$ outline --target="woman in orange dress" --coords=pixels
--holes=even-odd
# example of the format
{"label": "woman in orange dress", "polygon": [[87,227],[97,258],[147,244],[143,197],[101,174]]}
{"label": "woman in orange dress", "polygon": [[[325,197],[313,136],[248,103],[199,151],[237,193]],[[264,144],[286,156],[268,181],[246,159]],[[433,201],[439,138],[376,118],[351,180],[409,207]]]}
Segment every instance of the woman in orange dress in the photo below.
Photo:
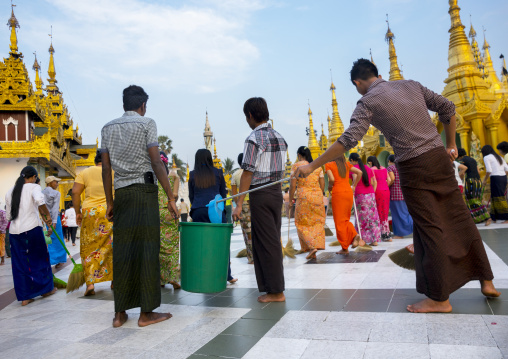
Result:
{"label": "woman in orange dress", "polygon": [[[316,251],[325,249],[325,230],[324,228],[326,219],[323,198],[324,184],[325,186],[323,170],[320,167],[307,177],[296,179],[292,178],[289,191],[291,204],[295,196],[295,192],[297,189],[297,196],[295,216],[295,222],[301,246],[302,252],[309,252],[306,259],[316,258]],[[297,150],[298,161],[292,166],[292,175],[299,166],[310,164],[313,160],[310,151],[307,147],[302,146]]]}
{"label": "woman in orange dress", "polygon": [[[361,239],[350,220],[353,203],[353,192],[361,178],[362,172],[348,163],[343,155],[334,162],[327,163],[325,167],[328,176],[329,184],[329,190],[332,194],[332,198],[331,202],[337,238],[342,248],[337,254],[346,254],[350,245],[355,248],[359,245],[363,246],[366,243]],[[349,172],[356,174],[352,188],[349,181]]]}

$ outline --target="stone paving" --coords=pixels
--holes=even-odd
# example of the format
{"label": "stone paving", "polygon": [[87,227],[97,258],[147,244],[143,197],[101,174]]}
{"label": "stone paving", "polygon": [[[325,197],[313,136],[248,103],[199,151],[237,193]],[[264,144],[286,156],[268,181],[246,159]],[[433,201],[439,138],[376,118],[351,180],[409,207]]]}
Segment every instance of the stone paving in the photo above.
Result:
{"label": "stone paving", "polygon": [[[198,294],[172,290],[169,286],[162,290],[162,304],[160,310],[169,311],[175,316],[168,321],[144,328],[137,327],[138,310],[129,311],[129,321],[120,329],[112,329],[113,297],[108,282],[96,285],[97,296],[83,298],[84,288],[69,294],[62,290],[47,299],[39,299],[25,308],[15,301],[9,260],[0,270],[0,354],[2,358],[90,358],[99,356],[107,358],[313,358],[488,358],[508,358],[508,226],[493,225],[480,228],[495,277],[495,283],[504,295],[498,299],[484,299],[479,290],[479,283],[471,282],[450,297],[455,311],[451,314],[414,314],[406,312],[405,306],[423,297],[415,291],[415,277],[413,272],[395,266],[386,255],[412,242],[410,238],[380,244],[368,260],[361,254],[354,254],[347,260],[334,255],[338,247],[329,247],[319,254],[317,261],[306,261],[304,256],[284,259],[287,303],[260,304],[256,300],[258,295],[253,268],[244,258],[233,258],[244,246],[239,227],[235,229],[231,245],[233,275],[240,280],[224,292],[212,294]],[[55,274],[65,280],[73,267],[69,265]],[[79,258],[79,245],[69,248],[75,258]],[[287,222],[283,222],[283,241],[287,241]],[[298,240],[294,227],[288,233],[297,244]],[[329,217],[326,224],[334,231],[333,220]],[[327,237],[327,242],[335,241],[335,237]]]}

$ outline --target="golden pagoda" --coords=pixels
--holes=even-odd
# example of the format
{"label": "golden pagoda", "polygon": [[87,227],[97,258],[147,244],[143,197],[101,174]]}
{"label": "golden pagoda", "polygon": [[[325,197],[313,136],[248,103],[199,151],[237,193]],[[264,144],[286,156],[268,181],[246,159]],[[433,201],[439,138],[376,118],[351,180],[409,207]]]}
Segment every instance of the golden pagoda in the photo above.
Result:
{"label": "golden pagoda", "polygon": [[218,156],[217,157],[216,140],[217,139],[213,138],[213,146],[214,150],[213,161],[214,167],[218,169],[223,170],[222,163]]}
{"label": "golden pagoda", "polygon": [[321,150],[319,144],[317,140],[315,131],[314,130],[312,115],[312,112],[309,105],[308,115],[309,117],[309,130],[308,128],[309,134],[308,133],[309,138],[308,143],[308,147],[311,153],[313,159],[315,159],[320,156]]}
{"label": "golden pagoda", "polygon": [[332,80],[330,90],[332,93],[332,112],[331,129],[329,126],[329,132],[328,143],[331,145],[343,134],[344,130],[344,126],[340,117],[338,110],[338,105],[335,92],[336,88]]}
{"label": "golden pagoda", "polygon": [[211,131],[211,127],[208,118],[208,113],[206,110],[206,119],[204,132],[203,134],[204,138],[205,148],[212,152],[212,142],[214,141],[213,132]]}
{"label": "golden pagoda", "polygon": [[403,80],[404,79],[401,73],[401,71],[398,65],[396,52],[393,40],[394,40],[395,36],[391,30],[389,24],[388,17],[386,21],[388,27],[387,32],[384,39],[388,42],[389,46],[389,56],[390,64],[389,77],[389,81]]}
{"label": "golden pagoda", "polygon": [[[454,102],[456,107],[457,127],[457,146],[465,149],[469,152],[472,137],[477,138],[480,146],[489,144],[495,147],[501,139],[508,139],[508,113],[506,93],[508,88],[498,80],[491,62],[489,50],[490,46],[485,39],[483,61],[485,65],[485,74],[479,67],[474,48],[475,36],[471,36],[473,44],[468,41],[460,16],[460,8],[457,0],[449,0],[449,13],[451,21],[448,61],[449,62],[448,75],[442,95]],[[437,114],[432,118],[444,140],[443,125],[438,121]],[[470,31],[471,35],[476,34]]]}
{"label": "golden pagoda", "polygon": [[324,133],[324,128],[322,123],[321,125],[322,133],[320,137],[319,144],[319,145],[321,152],[322,153],[326,151],[328,147],[328,141],[326,136]]}
{"label": "golden pagoda", "polygon": [[35,74],[35,92],[21,54],[18,50],[17,31],[20,27],[12,9],[8,24],[10,31],[9,57],[0,62],[0,115],[3,127],[0,131],[0,168],[2,168],[2,180],[0,186],[0,197],[2,198],[18,177],[22,168],[28,165],[34,166],[38,171],[43,187],[47,176],[54,175],[63,179],[59,188],[61,195],[61,207],[63,208],[64,201],[69,199],[68,194],[77,172],[86,167],[94,165],[94,161],[97,145],[84,146],[77,127],[74,129],[73,122],[63,101],[62,94],[56,85],[57,81],[53,55],[54,49],[51,42],[49,50],[50,56],[48,72],[49,84],[44,90],[40,74],[40,65],[35,57],[33,67]]}
{"label": "golden pagoda", "polygon": [[[287,178],[291,176],[292,164],[291,160],[290,159],[289,152],[287,149],[287,156],[285,165],[285,169],[284,178]],[[282,189],[284,190],[290,187],[290,183],[289,181],[282,183]]]}

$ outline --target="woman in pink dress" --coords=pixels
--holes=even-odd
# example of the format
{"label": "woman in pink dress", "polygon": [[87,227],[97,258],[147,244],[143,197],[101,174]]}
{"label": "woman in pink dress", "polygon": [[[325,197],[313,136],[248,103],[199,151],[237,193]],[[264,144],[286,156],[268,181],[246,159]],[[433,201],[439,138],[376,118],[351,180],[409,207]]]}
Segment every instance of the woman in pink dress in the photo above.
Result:
{"label": "woman in pink dress", "polygon": [[[349,160],[352,165],[362,171],[362,179],[359,181],[354,193],[355,197],[356,210],[358,211],[359,224],[356,223],[357,230],[360,229],[362,238],[368,245],[377,246],[381,238],[381,233],[379,217],[376,203],[375,190],[377,182],[372,170],[368,167],[364,165],[360,157],[357,153],[350,153]],[[354,178],[352,172],[350,172],[350,178]]]}
{"label": "woman in pink dress", "polygon": [[381,239],[388,242],[392,242],[392,235],[390,231],[389,224],[390,194],[390,190],[388,184],[388,173],[386,168],[380,165],[379,160],[374,156],[367,157],[367,164],[373,171],[378,185],[375,188],[375,193],[376,203],[381,224]]}

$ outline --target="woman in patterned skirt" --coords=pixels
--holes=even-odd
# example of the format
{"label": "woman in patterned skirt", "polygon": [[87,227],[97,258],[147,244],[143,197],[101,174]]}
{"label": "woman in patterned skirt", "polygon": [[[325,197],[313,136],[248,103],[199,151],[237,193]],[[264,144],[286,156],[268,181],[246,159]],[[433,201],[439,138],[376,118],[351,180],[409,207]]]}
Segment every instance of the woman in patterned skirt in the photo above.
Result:
{"label": "woman in patterned skirt", "polygon": [[[360,229],[362,238],[368,245],[377,246],[381,238],[381,227],[376,203],[375,190],[377,182],[372,170],[364,165],[360,157],[357,153],[353,153],[348,157],[351,164],[362,171],[362,178],[355,190],[355,201],[358,218],[360,223],[356,223],[357,230]],[[353,178],[352,174],[350,171],[350,178]]]}
{"label": "woman in patterned skirt", "polygon": [[463,165],[467,167],[464,185],[464,191],[466,199],[466,203],[475,223],[481,223],[486,221],[485,225],[487,226],[493,223],[487,209],[483,203],[482,204],[483,187],[478,169],[477,161],[471,157],[467,156],[465,149],[459,147],[458,152],[458,156],[457,160]]}
{"label": "woman in patterned skirt", "polygon": [[[316,258],[316,251],[325,249],[325,227],[326,217],[324,208],[323,195],[325,183],[322,168],[319,168],[306,178],[291,179],[289,194],[289,203],[292,203],[297,189],[297,196],[295,216],[295,222],[301,246],[302,252],[309,252],[306,259]],[[301,146],[297,150],[298,161],[293,165],[291,175],[295,172],[298,167],[309,164],[313,161],[310,151],[307,147]]]}
{"label": "woman in patterned skirt", "polygon": [[[80,243],[80,254],[84,270],[86,283],[87,287],[84,296],[95,295],[94,284],[107,281],[113,281],[113,223],[106,219],[106,211],[107,207],[102,178],[102,162],[100,150],[96,150],[95,165],[86,169],[79,173],[75,180],[72,190],[72,200],[74,209],[76,213],[76,225],[81,226]],[[85,191],[85,200],[81,204],[81,194]]]}
{"label": "woman in patterned skirt", "polygon": [[374,156],[369,156],[367,160],[368,166],[372,169],[376,179],[377,185],[375,188],[375,195],[379,218],[381,223],[381,239],[384,241],[391,242],[392,233],[391,233],[389,225],[390,197],[390,190],[388,186],[388,173],[386,168],[380,165],[378,159]]}
{"label": "woman in patterned skirt", "polygon": [[[172,285],[174,289],[181,289],[179,282],[180,278],[179,257],[179,234],[178,225],[173,218],[167,207],[167,196],[160,182],[158,183],[158,196],[161,228],[160,230],[161,234],[160,253],[159,258],[160,262],[161,286],[163,287],[168,283]],[[178,197],[179,179],[176,171],[169,171],[168,164],[168,158],[166,154],[160,151],[161,159],[165,166],[169,176],[169,180],[176,201]]]}

